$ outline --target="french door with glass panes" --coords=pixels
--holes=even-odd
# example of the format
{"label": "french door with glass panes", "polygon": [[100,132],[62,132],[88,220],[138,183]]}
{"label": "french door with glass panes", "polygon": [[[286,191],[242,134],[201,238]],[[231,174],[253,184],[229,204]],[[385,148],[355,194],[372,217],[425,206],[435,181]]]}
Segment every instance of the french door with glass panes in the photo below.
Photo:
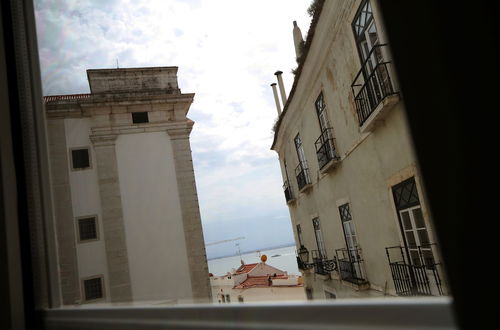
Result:
{"label": "french door with glass panes", "polygon": [[342,223],[349,261],[351,263],[352,273],[353,278],[362,278],[362,275],[360,265],[360,257],[358,251],[358,241],[357,236],[352,217],[349,203],[347,203],[342,205],[338,208]]}
{"label": "french door with glass panes", "polygon": [[378,70],[378,72],[374,72],[377,68],[377,64],[383,62],[383,56],[380,47],[373,48],[379,44],[379,37],[370,1],[366,0],[362,4],[353,24],[354,31],[363,69],[363,74],[365,81],[369,82],[369,90],[378,101],[382,96],[382,86],[388,81],[388,76],[385,70]]}
{"label": "french door with glass panes", "polygon": [[297,134],[294,140],[295,145],[298,158],[301,169],[303,171],[304,179],[306,183],[310,183],[309,171],[307,170],[308,168],[304,151],[301,139],[300,134]]}
{"label": "french door with glass panes", "polygon": [[410,262],[414,265],[419,266],[424,265],[430,269],[435,264],[428,232],[423,216],[421,206],[418,205],[405,209],[399,211],[402,225],[402,229],[407,243],[407,248],[409,252]]}
{"label": "french door with glass panes", "polygon": [[318,252],[318,254],[321,259],[325,259],[326,257],[326,251],[323,237],[321,229],[320,222],[319,218],[314,218],[313,221],[312,219],[313,223],[314,232],[316,240]]}

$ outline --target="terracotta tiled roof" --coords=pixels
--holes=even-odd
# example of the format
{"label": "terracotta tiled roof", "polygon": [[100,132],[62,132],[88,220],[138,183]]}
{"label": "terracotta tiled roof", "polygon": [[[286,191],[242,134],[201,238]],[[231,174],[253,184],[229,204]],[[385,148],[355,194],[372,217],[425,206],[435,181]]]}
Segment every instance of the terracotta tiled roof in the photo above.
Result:
{"label": "terracotta tiled roof", "polygon": [[241,274],[247,273],[251,271],[257,264],[258,263],[255,263],[251,264],[246,264],[239,267],[235,272],[236,275]]}
{"label": "terracotta tiled roof", "polygon": [[245,281],[234,287],[237,288],[243,289],[247,288],[262,287],[267,287],[271,286],[272,282],[269,280],[269,276],[256,276],[254,277],[248,277]]}
{"label": "terracotta tiled roof", "polygon": [[235,287],[235,288],[242,289],[260,287],[268,287],[272,286],[272,280],[275,279],[288,279],[288,275],[278,275],[276,276],[250,276],[244,281]]}
{"label": "terracotta tiled roof", "polygon": [[47,103],[53,101],[69,100],[82,99],[90,98],[91,94],[87,93],[84,94],[78,94],[58,95],[43,96],[44,103]]}

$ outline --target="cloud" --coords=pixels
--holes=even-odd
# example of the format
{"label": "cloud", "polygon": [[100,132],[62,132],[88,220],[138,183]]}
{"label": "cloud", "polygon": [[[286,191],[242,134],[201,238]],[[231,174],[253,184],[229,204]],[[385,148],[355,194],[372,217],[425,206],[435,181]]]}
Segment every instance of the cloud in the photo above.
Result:
{"label": "cloud", "polygon": [[[116,67],[117,59],[120,67],[159,66],[179,66],[178,79],[182,91],[197,93],[189,114],[196,122],[191,138],[192,149],[203,223],[216,223],[222,218],[237,221],[243,212],[251,214],[274,213],[284,215],[288,213],[281,188],[282,181],[276,154],[268,149],[273,141],[271,129],[277,114],[269,84],[275,81],[274,71],[283,70],[286,88],[288,92],[294,79],[289,71],[296,66],[292,34],[292,21],[297,20],[303,32],[307,31],[310,20],[306,12],[310,1],[266,0],[245,1],[223,0],[214,1],[204,0],[177,1],[157,0],[140,1],[124,0],[103,1],[93,0],[35,0],[37,26],[44,95],[89,92],[85,69]],[[256,216],[254,222],[267,221]]]}

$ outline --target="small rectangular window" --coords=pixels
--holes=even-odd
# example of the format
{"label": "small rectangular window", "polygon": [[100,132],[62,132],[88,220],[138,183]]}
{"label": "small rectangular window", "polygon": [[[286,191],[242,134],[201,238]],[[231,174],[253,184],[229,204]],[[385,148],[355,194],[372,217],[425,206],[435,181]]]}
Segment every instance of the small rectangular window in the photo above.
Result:
{"label": "small rectangular window", "polygon": [[79,241],[81,242],[91,240],[97,240],[98,238],[97,222],[97,218],[94,216],[90,217],[86,217],[77,219],[78,223]]}
{"label": "small rectangular window", "polygon": [[141,123],[148,123],[149,121],[148,112],[133,112],[132,115],[132,120],[134,124]]}
{"label": "small rectangular window", "polygon": [[92,278],[84,280],[84,297],[85,301],[95,300],[98,299],[103,298],[103,290],[102,277],[100,276],[98,277]]}
{"label": "small rectangular window", "polygon": [[77,149],[73,149],[71,150],[71,154],[72,168],[75,169],[86,169],[91,167],[90,164],[89,148],[78,148]]}

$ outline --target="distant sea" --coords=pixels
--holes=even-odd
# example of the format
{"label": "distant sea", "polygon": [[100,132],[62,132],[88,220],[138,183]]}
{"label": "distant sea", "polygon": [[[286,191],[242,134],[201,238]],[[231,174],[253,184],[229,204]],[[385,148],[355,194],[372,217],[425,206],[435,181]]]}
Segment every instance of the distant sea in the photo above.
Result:
{"label": "distant sea", "polygon": [[[297,264],[295,252],[295,245],[292,246],[284,247],[267,250],[262,250],[254,252],[242,254],[241,257],[245,264],[255,263],[260,262],[260,255],[266,254],[267,258],[266,263],[281,270],[286,271],[290,274],[300,275]],[[233,256],[207,260],[208,261],[209,272],[216,276],[224,275],[231,271],[233,267],[235,270],[241,265],[240,256]]]}

